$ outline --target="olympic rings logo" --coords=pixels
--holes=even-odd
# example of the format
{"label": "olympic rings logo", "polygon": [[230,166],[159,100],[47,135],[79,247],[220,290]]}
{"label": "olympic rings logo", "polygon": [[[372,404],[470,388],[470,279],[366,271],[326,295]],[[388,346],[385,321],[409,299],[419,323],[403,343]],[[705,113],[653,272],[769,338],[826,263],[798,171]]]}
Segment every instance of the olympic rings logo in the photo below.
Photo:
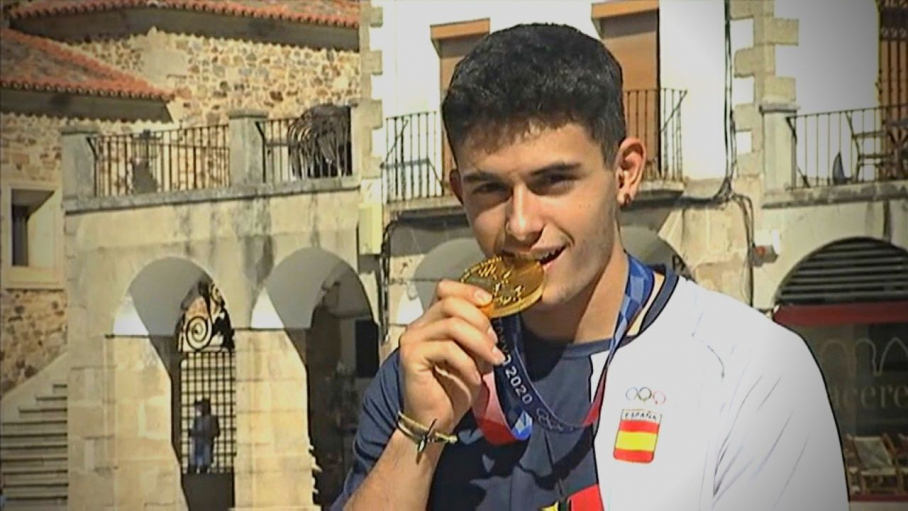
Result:
{"label": "olympic rings logo", "polygon": [[625,396],[627,400],[636,400],[645,403],[651,403],[655,405],[659,405],[665,402],[666,398],[665,394],[660,391],[655,391],[647,387],[631,387],[627,389]]}

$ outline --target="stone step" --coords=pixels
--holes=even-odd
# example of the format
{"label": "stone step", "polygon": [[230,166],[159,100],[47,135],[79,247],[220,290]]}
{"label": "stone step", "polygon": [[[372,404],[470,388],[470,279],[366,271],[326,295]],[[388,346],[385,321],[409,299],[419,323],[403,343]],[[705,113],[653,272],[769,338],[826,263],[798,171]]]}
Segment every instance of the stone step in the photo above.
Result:
{"label": "stone step", "polygon": [[68,508],[64,501],[61,503],[57,501],[47,502],[35,501],[37,502],[25,501],[8,501],[2,511],[68,511]]}
{"label": "stone step", "polygon": [[20,416],[23,419],[34,419],[53,420],[66,419],[67,410],[65,405],[47,405],[25,406],[19,408]]}
{"label": "stone step", "polygon": [[51,405],[59,405],[65,407],[68,397],[66,394],[58,395],[50,394],[52,395],[40,395],[36,396],[36,401],[39,406],[44,404]]}
{"label": "stone step", "polygon": [[21,472],[17,473],[8,473],[4,475],[4,488],[21,487],[28,487],[36,484],[40,485],[51,484],[68,484],[68,473],[66,469],[62,470],[52,470],[41,472],[25,473]]}
{"label": "stone step", "polygon": [[29,438],[17,437],[5,438],[0,448],[4,451],[31,451],[44,449],[63,448],[63,452],[66,452],[67,443],[65,436],[61,438],[49,438],[45,437]]}
{"label": "stone step", "polygon": [[38,434],[43,433],[54,434],[67,433],[67,419],[55,419],[51,420],[36,418],[30,418],[0,423],[0,434],[4,437],[8,435],[13,436],[20,433],[31,433]]}
{"label": "stone step", "polygon": [[68,470],[67,461],[64,457],[63,459],[51,459],[39,465],[15,465],[4,462],[0,469],[4,476],[11,476],[20,474],[27,475],[40,474],[54,472],[61,472],[65,473]]}
{"label": "stone step", "polygon": [[10,501],[29,500],[34,501],[39,500],[57,504],[65,504],[68,486],[65,484],[61,485],[50,485],[19,488],[4,488],[4,493]]}
{"label": "stone step", "polygon": [[57,382],[52,384],[52,389],[51,391],[53,395],[64,395],[64,396],[68,394],[68,387],[66,383],[61,382]]}
{"label": "stone step", "polygon": [[63,445],[26,448],[15,446],[8,448],[4,445],[0,451],[0,457],[4,467],[40,466],[47,462],[61,461],[66,462],[67,456],[67,447],[64,442]]}
{"label": "stone step", "polygon": [[14,446],[18,447],[32,445],[30,444],[40,445],[49,442],[61,442],[65,444],[67,437],[66,431],[54,433],[27,431],[13,431],[15,432],[3,431],[3,447],[10,447]]}

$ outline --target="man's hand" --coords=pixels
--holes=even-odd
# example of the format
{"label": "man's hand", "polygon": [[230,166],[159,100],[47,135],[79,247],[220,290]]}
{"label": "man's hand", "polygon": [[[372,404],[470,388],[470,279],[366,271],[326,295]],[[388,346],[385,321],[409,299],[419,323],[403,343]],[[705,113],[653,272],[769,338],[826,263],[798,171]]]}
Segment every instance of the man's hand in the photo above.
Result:
{"label": "man's hand", "polygon": [[481,308],[490,304],[492,297],[485,291],[477,287],[445,279],[438,284],[434,303],[424,314],[410,325],[400,338],[400,356],[404,389],[404,413],[427,427],[435,420],[435,430],[449,434],[470,408],[480,389],[483,375],[491,371],[492,366],[504,362],[504,354],[496,347],[497,339],[489,319]]}

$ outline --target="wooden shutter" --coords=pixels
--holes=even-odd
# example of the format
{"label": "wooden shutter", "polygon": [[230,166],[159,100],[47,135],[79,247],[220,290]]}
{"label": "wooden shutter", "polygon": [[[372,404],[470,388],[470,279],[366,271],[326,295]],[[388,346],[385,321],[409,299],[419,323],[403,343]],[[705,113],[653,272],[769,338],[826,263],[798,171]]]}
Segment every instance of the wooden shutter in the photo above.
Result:
{"label": "wooden shutter", "polygon": [[659,168],[660,136],[659,132],[660,122],[661,97],[659,75],[659,19],[658,0],[633,0],[629,1],[612,1],[592,5],[592,17],[598,21],[603,42],[622,67],[627,135],[640,138],[647,148],[648,158],[645,171],[646,177],[652,179]]}
{"label": "wooden shutter", "polygon": [[[466,54],[475,47],[482,38],[489,33],[490,25],[488,18],[474,21],[431,26],[432,38],[436,45],[440,59],[440,93],[442,100],[445,96],[453,76],[455,67]],[[450,172],[455,166],[453,155],[448,142],[447,135],[442,128],[443,135],[442,154],[442,185],[447,191]]]}

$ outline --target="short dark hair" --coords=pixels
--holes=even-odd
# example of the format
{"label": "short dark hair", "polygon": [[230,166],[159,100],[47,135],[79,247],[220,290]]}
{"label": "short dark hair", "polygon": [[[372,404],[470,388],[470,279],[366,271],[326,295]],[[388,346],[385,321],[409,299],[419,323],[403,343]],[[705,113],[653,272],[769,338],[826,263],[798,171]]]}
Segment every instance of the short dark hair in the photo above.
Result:
{"label": "short dark hair", "polygon": [[582,125],[593,140],[599,141],[607,163],[614,157],[617,147],[626,135],[623,102],[621,67],[602,42],[568,26],[549,24],[530,24],[517,26],[487,35],[456,66],[449,89],[442,105],[442,115],[449,142],[455,151],[465,143],[480,143],[484,147],[494,149],[537,125],[554,129],[572,121]]}

